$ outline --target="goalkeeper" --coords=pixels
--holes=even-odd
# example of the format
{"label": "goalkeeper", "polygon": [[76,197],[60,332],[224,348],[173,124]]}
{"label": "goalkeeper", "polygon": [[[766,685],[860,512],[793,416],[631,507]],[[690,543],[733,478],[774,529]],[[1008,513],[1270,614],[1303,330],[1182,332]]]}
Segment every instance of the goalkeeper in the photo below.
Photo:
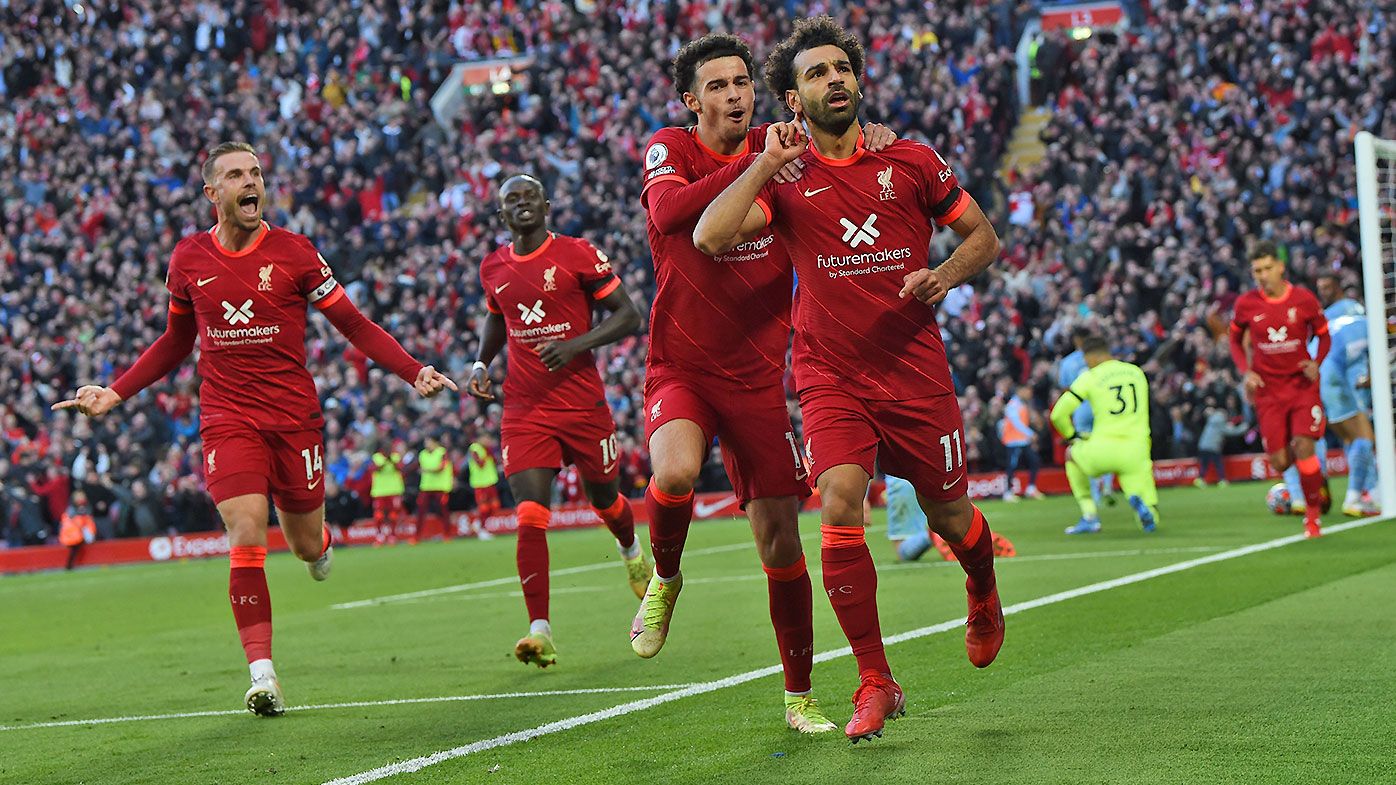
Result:
{"label": "goalkeeper", "polygon": [[[1152,470],[1148,380],[1138,366],[1112,358],[1106,341],[1097,334],[1084,336],[1080,344],[1088,367],[1060,397],[1050,413],[1051,424],[1068,442],[1066,470],[1071,489],[1081,509],[1081,520],[1065,530],[1067,534],[1099,533],[1101,527],[1096,504],[1091,497],[1090,477],[1113,472],[1118,474],[1120,484],[1146,533],[1154,531],[1158,521],[1158,498]],[[1093,432],[1086,437],[1077,434],[1071,416],[1083,403],[1089,403],[1095,415]]]}

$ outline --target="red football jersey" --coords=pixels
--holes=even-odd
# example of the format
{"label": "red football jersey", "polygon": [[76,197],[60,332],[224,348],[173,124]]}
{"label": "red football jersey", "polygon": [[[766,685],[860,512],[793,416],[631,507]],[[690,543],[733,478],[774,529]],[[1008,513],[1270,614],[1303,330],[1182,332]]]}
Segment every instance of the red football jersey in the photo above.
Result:
{"label": "red football jersey", "polygon": [[323,418],[314,383],[306,367],[307,302],[323,309],[345,295],[328,265],[307,237],[263,223],[264,230],[251,246],[239,252],[229,252],[220,245],[213,229],[181,239],[172,254],[166,285],[172,297],[170,309],[181,313],[192,309],[198,331],[201,420],[202,427],[238,422],[261,430],[298,430],[322,428]]}
{"label": "red football jersey", "polygon": [[481,263],[480,275],[489,311],[503,315],[507,329],[508,371],[504,385],[505,408],[591,409],[605,404],[602,385],[592,352],[579,353],[565,368],[551,373],[537,356],[537,345],[578,337],[591,330],[593,301],[603,299],[621,285],[606,256],[584,239],[550,234],[541,247],[526,256],[515,255],[512,244],[495,250]]}
{"label": "red football jersey", "polygon": [[1321,306],[1315,295],[1305,287],[1290,284],[1278,298],[1271,300],[1258,290],[1251,290],[1241,295],[1236,301],[1232,324],[1234,330],[1250,333],[1251,368],[1266,381],[1291,381],[1294,376],[1302,376],[1301,362],[1313,359],[1307,348],[1309,339],[1327,332],[1327,322]]}
{"label": "red football jersey", "polygon": [[811,148],[805,155],[804,177],[795,183],[768,183],[757,201],[789,252],[799,281],[794,307],[795,336],[793,364],[798,389],[823,384],[848,386],[870,400],[905,400],[954,391],[934,309],[910,296],[899,298],[906,273],[929,266],[929,242],[936,224],[943,226],[959,218],[970,202],[950,167],[931,146],[901,139],[879,154],[865,150],[860,139],[856,154],[845,160],[826,159]]}
{"label": "red football jersey", "polygon": [[652,306],[647,372],[652,375],[668,369],[724,379],[747,389],[781,383],[791,326],[790,314],[793,279],[786,252],[772,233],[766,232],[717,258],[706,255],[696,249],[691,238],[698,216],[679,231],[666,235],[657,230],[646,195],[653,185],[667,180],[689,185],[752,152],[763,150],[767,125],[749,129],[745,148],[732,156],[722,156],[702,144],[693,128],[663,128],[652,137],[645,156],[645,179],[642,199],[647,211],[647,232],[656,273],[657,289]]}

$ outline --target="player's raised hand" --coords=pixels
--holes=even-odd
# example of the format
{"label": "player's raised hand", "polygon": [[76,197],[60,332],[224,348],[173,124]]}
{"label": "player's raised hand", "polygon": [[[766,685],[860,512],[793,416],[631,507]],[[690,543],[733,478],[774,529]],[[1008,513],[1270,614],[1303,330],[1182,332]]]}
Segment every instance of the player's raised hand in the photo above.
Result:
{"label": "player's raised hand", "polygon": [[935,305],[945,298],[950,288],[939,271],[934,269],[921,269],[908,274],[904,278],[904,285],[899,294],[899,298],[906,298],[909,294],[927,305]]}
{"label": "player's raised hand", "polygon": [[876,123],[869,123],[863,127],[864,139],[864,147],[871,152],[879,152],[891,146],[898,138],[896,133],[886,126]]}
{"label": "player's raised hand", "polygon": [[55,403],[51,407],[52,412],[75,407],[79,413],[93,417],[98,417],[108,412],[124,399],[109,387],[87,385],[78,389],[72,398]]}
{"label": "player's raised hand", "polygon": [[435,370],[433,366],[427,365],[420,370],[414,383],[414,387],[420,396],[427,398],[434,396],[444,389],[449,389],[453,391],[458,391],[458,385],[448,377]]}
{"label": "player's raised hand", "polygon": [[1259,389],[1265,386],[1264,382],[1258,373],[1252,370],[1247,372],[1244,377],[1244,389],[1248,396],[1253,397]]}
{"label": "player's raised hand", "polygon": [[808,139],[797,116],[797,121],[774,123],[767,129],[765,151],[762,153],[782,168],[788,163],[797,159],[804,153],[808,146]]}
{"label": "player's raised hand", "polygon": [[538,353],[540,358],[549,371],[556,371],[565,367],[582,351],[581,347],[567,340],[549,342],[538,347]]}
{"label": "player's raised hand", "polygon": [[1311,381],[1317,380],[1320,373],[1318,363],[1311,359],[1301,362],[1300,367],[1305,377]]}
{"label": "player's raised hand", "polygon": [[468,392],[475,398],[486,401],[495,401],[495,396],[492,392],[492,380],[483,364],[477,364],[472,370],[468,383]]}

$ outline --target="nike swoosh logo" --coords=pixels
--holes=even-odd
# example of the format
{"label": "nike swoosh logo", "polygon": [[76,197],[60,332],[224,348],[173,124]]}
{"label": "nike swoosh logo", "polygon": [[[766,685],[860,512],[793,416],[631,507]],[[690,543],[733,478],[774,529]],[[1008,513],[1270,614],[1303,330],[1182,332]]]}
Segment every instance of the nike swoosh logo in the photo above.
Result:
{"label": "nike swoosh logo", "polygon": [[204,279],[198,279],[195,286],[202,287],[206,284],[211,282],[219,276],[214,276]]}
{"label": "nike swoosh logo", "polygon": [[494,291],[497,294],[501,292],[510,285],[510,282],[507,282],[495,288]]}
{"label": "nike swoosh logo", "polygon": [[834,186],[826,186],[821,188],[813,190],[805,190],[803,193],[805,197],[811,197],[818,194],[823,192],[832,188]]}
{"label": "nike swoosh logo", "polygon": [[521,586],[525,585],[538,574],[535,572],[520,580]]}
{"label": "nike swoosh logo", "polygon": [[694,516],[697,518],[706,518],[716,513],[729,505],[736,500],[737,496],[729,494],[729,495],[715,502],[699,502],[694,505]]}
{"label": "nike swoosh logo", "polygon": [[1253,321],[1257,322],[1262,320],[1265,316],[1262,314],[1253,317]]}
{"label": "nike swoosh logo", "polygon": [[618,466],[618,462],[614,462],[603,467],[603,473],[609,473],[613,470]]}
{"label": "nike swoosh logo", "polygon": [[320,482],[322,478],[316,478],[313,482],[307,483],[307,490],[313,490],[317,487]]}
{"label": "nike swoosh logo", "polygon": [[956,485],[962,478],[963,480],[963,475],[962,475],[949,482],[943,483],[942,490],[947,490]]}

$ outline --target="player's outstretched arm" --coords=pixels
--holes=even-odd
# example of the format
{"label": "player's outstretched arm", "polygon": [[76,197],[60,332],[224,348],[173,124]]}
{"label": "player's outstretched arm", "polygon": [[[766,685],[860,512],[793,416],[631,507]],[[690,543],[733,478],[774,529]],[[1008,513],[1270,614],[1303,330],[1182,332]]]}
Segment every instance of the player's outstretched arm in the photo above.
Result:
{"label": "player's outstretched arm", "polygon": [[495,397],[491,389],[492,383],[488,368],[505,345],[507,339],[505,319],[502,314],[491,311],[486,319],[482,329],[479,354],[473,366],[468,385],[468,391],[474,398],[491,402]]}
{"label": "player's outstretched arm", "polygon": [[736,181],[722,192],[703,212],[694,231],[693,240],[695,247],[703,253],[715,256],[726,252],[761,230],[769,222],[765,212],[755,202],[767,182],[789,162],[799,158],[808,147],[808,140],[797,122],[774,123],[768,128],[765,149]]}
{"label": "player's outstretched arm", "polygon": [[929,305],[937,304],[952,290],[983,272],[999,256],[1001,244],[995,230],[975,200],[966,194],[969,203],[961,215],[949,225],[963,240],[944,262],[934,269],[916,270],[906,276],[899,296],[905,298],[908,294]]}
{"label": "player's outstretched arm", "polygon": [[86,385],[77,390],[73,398],[52,404],[51,411],[75,408],[82,414],[95,417],[105,414],[123,400],[128,398],[170,373],[192,352],[196,333],[193,311],[172,301],[165,331],[152,345],[143,352],[136,362],[109,387]]}
{"label": "player's outstretched arm", "polygon": [[623,285],[618,285],[598,302],[609,311],[608,316],[588,332],[571,340],[551,342],[541,345],[538,350],[540,358],[549,371],[557,371],[567,366],[578,354],[616,341],[639,330],[641,323],[641,316]]}
{"label": "player's outstretched arm", "polygon": [[400,344],[378,325],[363,315],[346,296],[340,296],[321,310],[338,331],[356,347],[376,363],[386,368],[413,386],[422,397],[430,397],[445,389],[458,390],[457,385],[453,381],[430,366],[424,365],[407,353]]}

